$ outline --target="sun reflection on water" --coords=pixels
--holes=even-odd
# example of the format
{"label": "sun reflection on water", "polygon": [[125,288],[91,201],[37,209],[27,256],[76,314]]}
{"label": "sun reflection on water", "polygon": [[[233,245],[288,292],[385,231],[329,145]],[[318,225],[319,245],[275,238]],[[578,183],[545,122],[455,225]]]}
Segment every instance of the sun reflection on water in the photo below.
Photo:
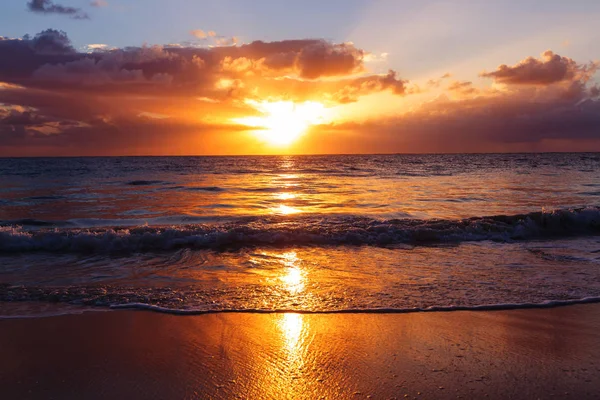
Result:
{"label": "sun reflection on water", "polygon": [[293,293],[297,293],[303,291],[304,287],[303,276],[302,271],[298,268],[289,268],[286,275],[282,276],[281,280],[285,285],[287,290]]}
{"label": "sun reflection on water", "polygon": [[299,266],[300,259],[298,257],[296,252],[290,251],[291,252],[286,252],[281,255],[282,261],[285,268],[284,274],[280,278],[284,285],[285,289],[294,294],[304,291],[305,281],[304,271]]}
{"label": "sun reflection on water", "polygon": [[282,204],[279,205],[279,206],[272,208],[272,210],[275,214],[286,215],[294,214],[302,212],[300,209]]}
{"label": "sun reflection on water", "polygon": [[278,193],[276,196],[277,199],[282,200],[286,200],[295,199],[297,196],[295,194],[286,192],[281,192],[283,193]]}

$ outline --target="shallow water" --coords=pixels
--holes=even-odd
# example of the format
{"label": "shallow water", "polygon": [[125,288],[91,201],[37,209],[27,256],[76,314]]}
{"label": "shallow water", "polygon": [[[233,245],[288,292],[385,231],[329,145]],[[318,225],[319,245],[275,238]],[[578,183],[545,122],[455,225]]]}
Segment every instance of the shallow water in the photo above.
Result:
{"label": "shallow water", "polygon": [[0,159],[0,302],[34,301],[105,307],[136,303],[140,307],[152,305],[164,310],[273,310],[326,311],[395,309],[537,303],[600,296],[600,176],[599,154],[519,154],[511,155],[393,155],[353,156],[65,158],[49,159]]}

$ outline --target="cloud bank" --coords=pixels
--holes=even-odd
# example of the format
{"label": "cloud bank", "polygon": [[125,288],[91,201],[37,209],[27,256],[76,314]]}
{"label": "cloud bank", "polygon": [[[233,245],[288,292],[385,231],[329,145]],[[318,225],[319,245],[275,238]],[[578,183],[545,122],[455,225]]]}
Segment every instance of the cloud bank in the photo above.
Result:
{"label": "cloud bank", "polygon": [[[344,120],[317,127],[298,144],[299,152],[436,152],[489,151],[600,150],[600,91],[593,78],[599,65],[593,62],[581,63],[547,50],[540,58],[529,57],[514,66],[501,65],[494,71],[480,74],[485,84],[476,84],[472,81],[449,81],[450,73],[423,83],[431,95],[392,115],[380,116],[374,104],[362,101],[375,95],[410,99],[421,90],[394,70],[379,75],[369,72],[365,63],[370,53],[349,43],[334,43],[318,39],[304,39],[202,47],[191,45],[130,47],[111,49],[104,45],[89,45],[84,53],[76,50],[65,32],[49,29],[34,35],[18,39],[0,38],[0,144],[0,155],[155,154],[196,154],[205,153],[238,154],[261,152],[260,143],[253,141],[247,127],[230,122],[237,118],[259,114],[250,101],[318,101],[329,107],[345,107],[354,104],[365,104],[365,114],[372,112],[376,117],[359,120]],[[215,32],[196,30],[191,33],[200,40],[219,37]],[[30,3],[47,10],[60,6],[44,1]]]}

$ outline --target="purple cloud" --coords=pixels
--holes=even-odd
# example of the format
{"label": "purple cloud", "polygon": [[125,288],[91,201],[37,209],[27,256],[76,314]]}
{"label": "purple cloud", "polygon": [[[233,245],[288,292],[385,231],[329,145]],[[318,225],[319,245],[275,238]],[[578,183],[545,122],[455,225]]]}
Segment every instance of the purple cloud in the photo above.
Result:
{"label": "purple cloud", "polygon": [[84,12],[81,9],[62,5],[54,3],[50,0],[30,0],[27,4],[29,11],[38,13],[47,14],[61,14],[66,15],[74,19],[89,19],[89,16]]}

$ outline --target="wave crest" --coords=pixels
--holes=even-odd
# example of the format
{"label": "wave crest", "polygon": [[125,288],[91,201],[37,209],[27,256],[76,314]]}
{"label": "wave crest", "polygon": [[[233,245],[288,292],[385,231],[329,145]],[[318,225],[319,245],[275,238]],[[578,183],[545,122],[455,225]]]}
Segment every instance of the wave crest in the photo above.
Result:
{"label": "wave crest", "polygon": [[381,246],[399,244],[413,245],[491,240],[496,241],[508,241],[596,234],[600,233],[600,208],[595,207],[537,212],[527,214],[477,217],[458,220],[430,219],[404,219],[378,220],[356,216],[334,217],[299,217],[291,219],[282,217],[251,218],[219,225],[191,225],[88,228],[43,228],[36,230],[28,230],[18,225],[0,226],[0,253],[25,252],[37,251],[87,253],[165,251],[183,248],[202,249],[221,249],[260,246],[307,245],[368,245]]}

